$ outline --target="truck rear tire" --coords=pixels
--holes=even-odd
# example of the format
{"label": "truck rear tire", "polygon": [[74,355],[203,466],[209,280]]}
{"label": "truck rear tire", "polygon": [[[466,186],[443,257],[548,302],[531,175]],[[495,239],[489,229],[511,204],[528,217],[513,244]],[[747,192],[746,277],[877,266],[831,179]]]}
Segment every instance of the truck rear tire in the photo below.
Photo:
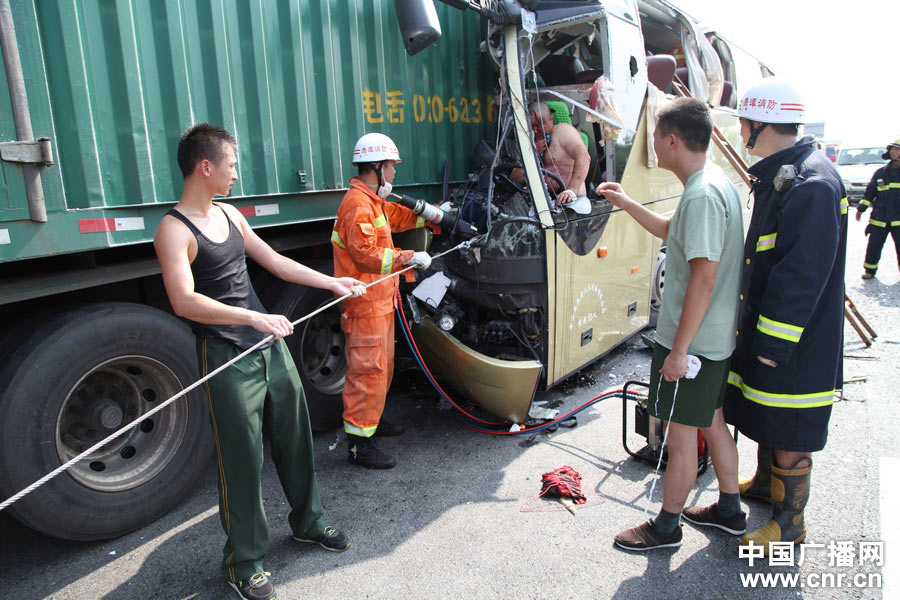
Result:
{"label": "truck rear tire", "polygon": [[[344,334],[341,328],[339,307],[334,306],[299,324],[285,341],[293,357],[302,381],[313,431],[322,433],[336,429],[342,424],[343,404],[342,395],[347,368],[344,346]],[[334,299],[333,293],[325,290],[292,284],[278,280],[271,283],[265,287],[263,301],[270,313],[284,315],[292,322],[310,313]],[[312,268],[322,272],[331,273],[331,265],[324,262],[320,264],[308,264]]]}
{"label": "truck rear tire", "polygon": [[[187,326],[169,314],[147,306],[125,303],[104,303],[68,309],[33,321],[37,326],[19,332],[16,348],[0,371],[0,493],[6,499],[164,401],[198,379],[195,340]],[[86,541],[113,538],[139,528],[171,510],[190,491],[208,465],[213,447],[205,395],[200,387],[116,439],[12,505],[9,510],[25,524],[45,534],[64,539]]]}

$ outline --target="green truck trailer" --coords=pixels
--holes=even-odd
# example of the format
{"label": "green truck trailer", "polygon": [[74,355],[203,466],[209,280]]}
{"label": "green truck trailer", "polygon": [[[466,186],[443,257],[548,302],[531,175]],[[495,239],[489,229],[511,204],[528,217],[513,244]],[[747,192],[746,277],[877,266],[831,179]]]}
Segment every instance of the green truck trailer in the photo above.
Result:
{"label": "green truck trailer", "polygon": [[[501,417],[521,423],[536,389],[551,387],[646,327],[661,281],[659,244],[592,190],[601,180],[619,180],[660,213],[673,211],[681,185],[648,162],[647,80],[655,78],[652,54],[662,58],[697,24],[662,0],[448,2],[456,7],[419,0],[347,2],[336,0],[154,0],[29,2],[0,0],[5,77],[0,77],[0,498],[7,498],[167,399],[198,378],[193,335],[168,306],[151,243],[156,224],[180,195],[181,179],[175,159],[176,143],[187,124],[205,121],[225,126],[237,136],[239,178],[230,198],[269,245],[317,269],[331,268],[331,224],[348,182],[354,141],[365,132],[385,132],[398,143],[403,160],[396,182],[403,193],[436,203],[472,222],[483,234],[477,246],[438,260],[424,276],[442,275],[447,281],[439,302],[416,300],[415,284],[402,288],[422,356],[439,378]],[[177,504],[205,468],[212,447],[203,393],[195,391],[90,456],[9,508],[22,522],[53,536],[82,540],[112,538],[153,520]],[[545,181],[555,174],[539,161],[528,122],[527,105],[536,99],[561,101],[557,115],[580,129],[591,158],[589,215],[558,208]],[[288,340],[304,381],[314,426],[325,430],[339,418],[345,363],[337,310],[306,322]],[[257,275],[254,280],[268,309],[296,319],[330,299],[324,294]],[[746,87],[762,76],[758,62],[741,81],[735,59],[715,45],[733,87]],[[716,117],[726,137],[737,140],[732,108],[716,96]],[[607,81],[613,113],[588,106],[596,82]],[[439,251],[462,239],[447,230],[431,239],[408,240]],[[673,74],[664,73],[656,85],[666,91]],[[524,173],[524,184],[510,176],[514,169]]]}

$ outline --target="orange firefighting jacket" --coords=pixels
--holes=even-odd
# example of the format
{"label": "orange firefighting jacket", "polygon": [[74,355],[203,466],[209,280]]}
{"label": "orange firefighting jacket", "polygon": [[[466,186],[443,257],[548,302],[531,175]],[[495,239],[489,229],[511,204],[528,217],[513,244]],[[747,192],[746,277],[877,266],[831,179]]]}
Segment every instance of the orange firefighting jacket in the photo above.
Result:
{"label": "orange firefighting jacket", "polygon": [[[380,198],[362,181],[355,177],[349,181],[350,187],[340,205],[331,239],[333,249],[334,277],[353,277],[367,284],[403,268],[413,255],[414,251],[395,248],[391,235],[392,230],[399,232],[426,226],[424,219],[415,215],[412,211],[396,203],[387,202]],[[342,309],[352,317],[384,315],[393,311],[400,281],[395,277],[386,282],[370,287],[364,296],[344,300],[341,304]]]}

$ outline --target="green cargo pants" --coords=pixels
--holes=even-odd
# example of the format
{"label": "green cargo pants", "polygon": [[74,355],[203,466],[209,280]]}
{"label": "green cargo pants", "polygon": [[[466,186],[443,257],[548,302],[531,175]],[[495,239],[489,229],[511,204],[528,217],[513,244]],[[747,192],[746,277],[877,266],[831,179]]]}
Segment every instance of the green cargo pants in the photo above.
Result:
{"label": "green cargo pants", "polygon": [[[263,419],[268,424],[271,440],[271,452],[281,484],[290,506],[289,525],[295,537],[308,538],[321,534],[326,527],[314,467],[314,448],[305,398],[297,369],[284,341],[279,340],[269,348],[253,352],[205,383],[218,461],[219,509],[221,522],[227,536],[222,567],[228,580],[235,582],[263,570],[263,560],[268,547],[268,527],[262,499],[261,474],[263,463]],[[214,338],[198,339],[199,362],[204,376],[240,354],[240,350],[230,343]]]}

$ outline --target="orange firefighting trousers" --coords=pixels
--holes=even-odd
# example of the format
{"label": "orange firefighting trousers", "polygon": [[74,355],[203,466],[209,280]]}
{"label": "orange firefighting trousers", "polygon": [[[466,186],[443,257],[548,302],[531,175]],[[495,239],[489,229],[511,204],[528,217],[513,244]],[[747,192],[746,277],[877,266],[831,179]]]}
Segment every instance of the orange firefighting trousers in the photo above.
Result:
{"label": "orange firefighting trousers", "polygon": [[394,313],[375,316],[355,317],[343,312],[341,322],[346,340],[345,351],[348,367],[343,394],[344,411],[343,416],[344,429],[346,433],[363,437],[371,437],[375,432],[383,411],[387,392],[392,379],[394,356]]}

